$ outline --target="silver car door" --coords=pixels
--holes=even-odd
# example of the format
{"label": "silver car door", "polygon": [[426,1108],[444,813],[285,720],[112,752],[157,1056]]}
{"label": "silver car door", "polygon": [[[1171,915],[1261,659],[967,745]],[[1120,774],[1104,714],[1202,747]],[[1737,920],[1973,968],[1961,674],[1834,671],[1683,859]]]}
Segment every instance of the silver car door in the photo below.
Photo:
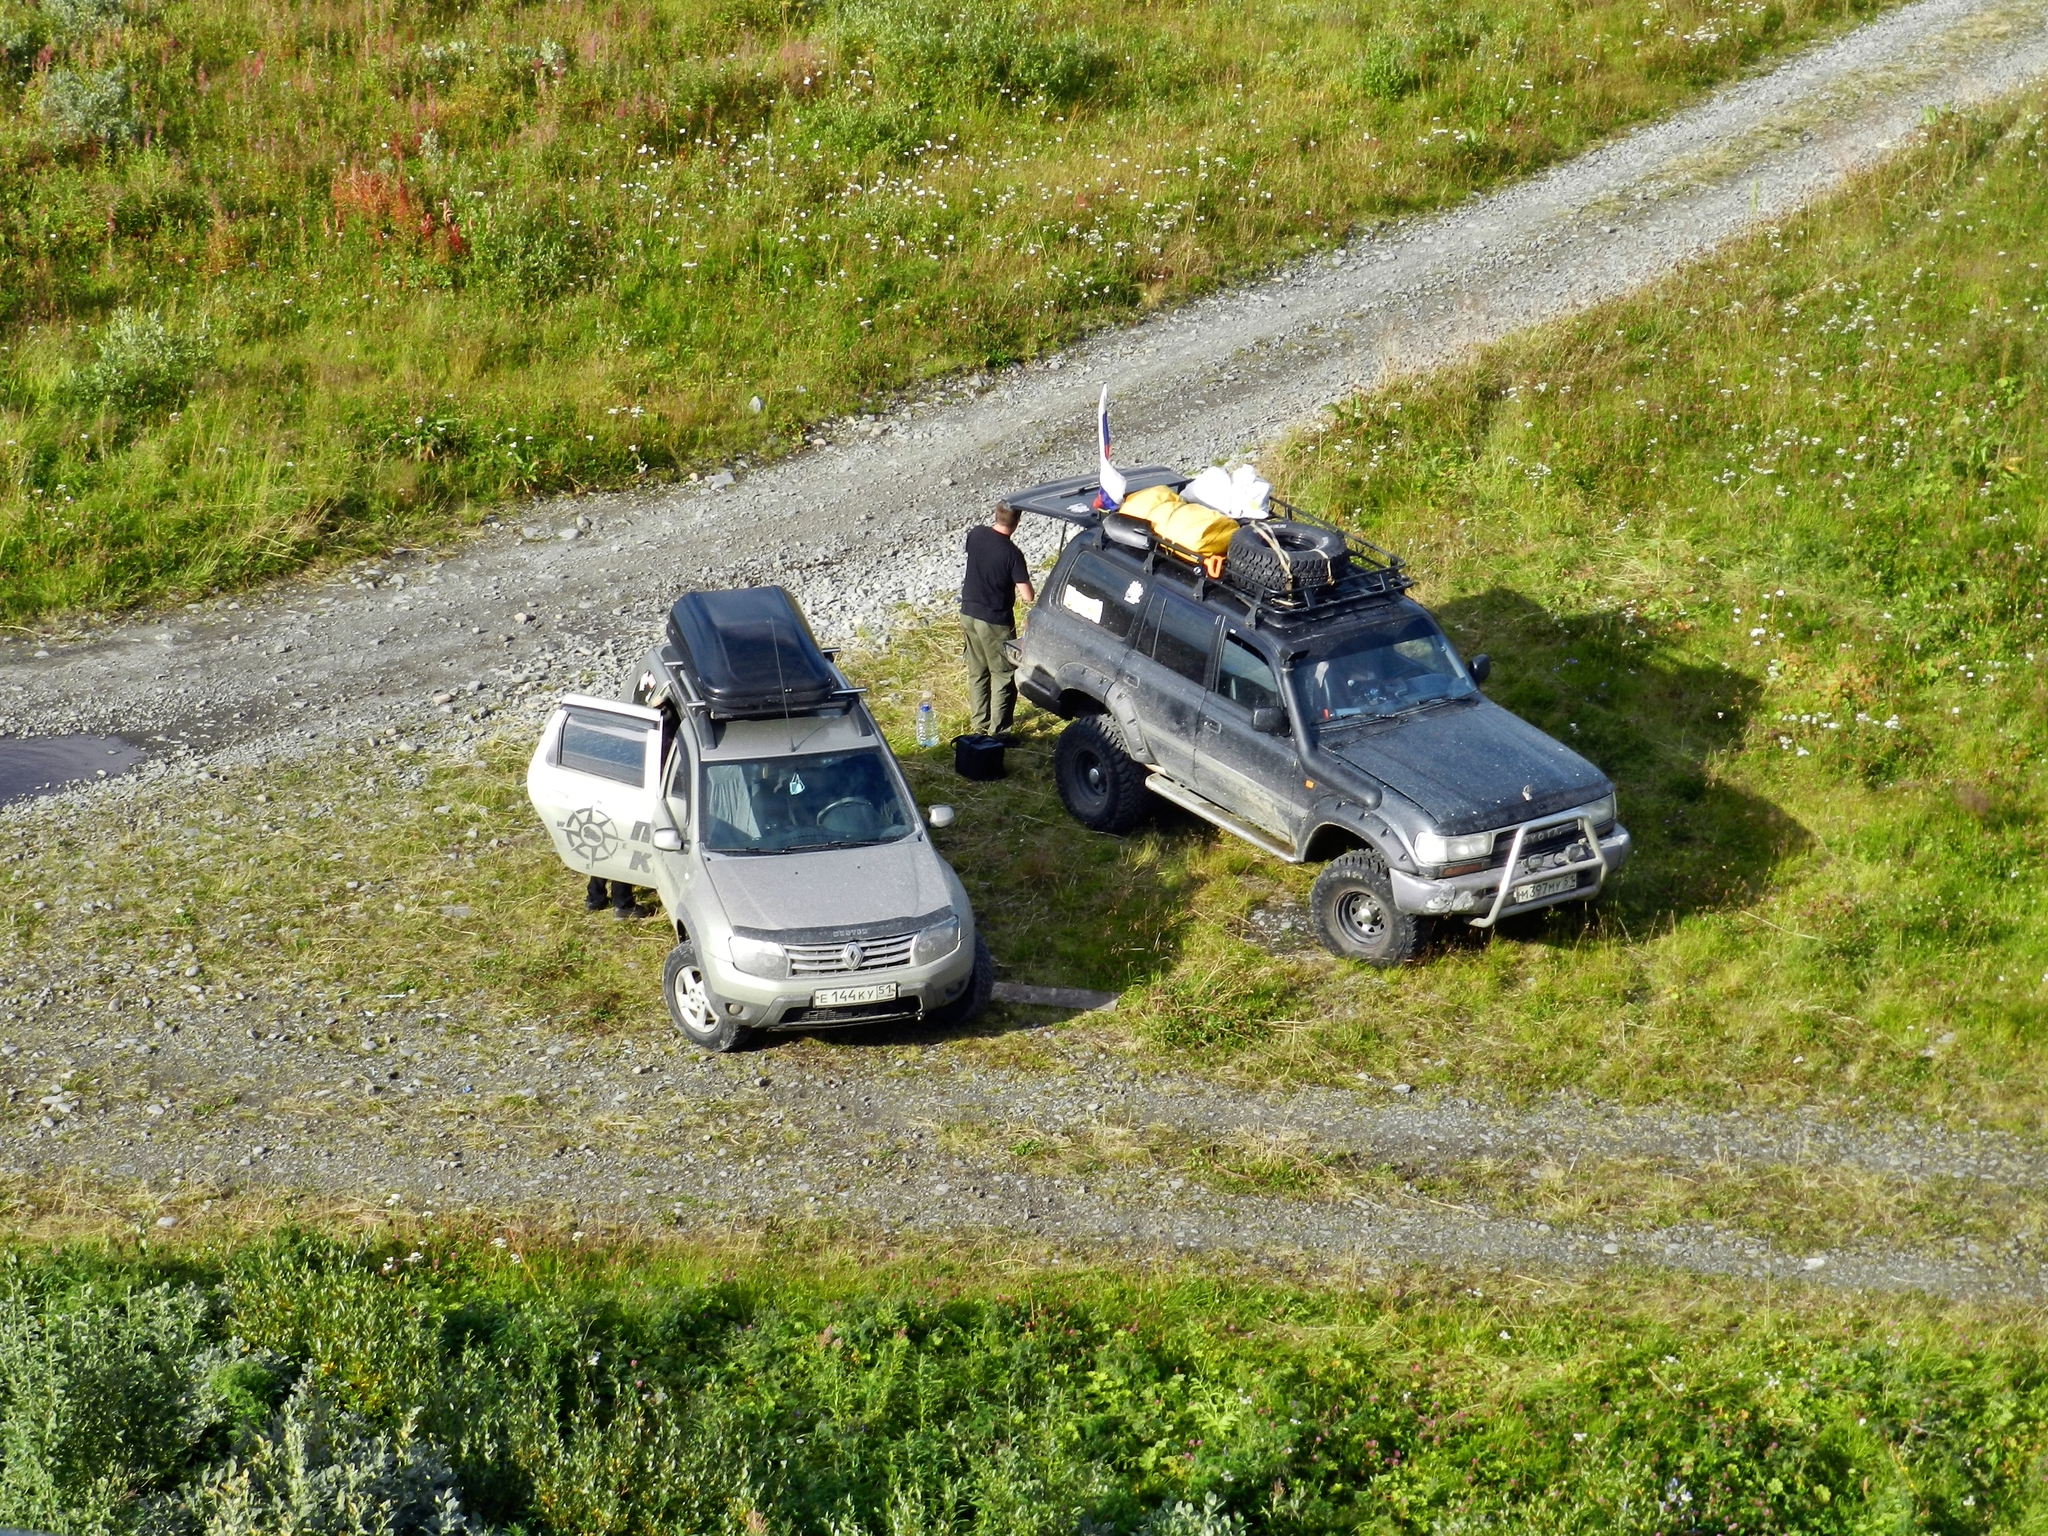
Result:
{"label": "silver car door", "polygon": [[641,885],[655,884],[653,828],[666,818],[659,806],[660,716],[657,710],[616,701],[571,695],[562,699],[548,721],[528,766],[528,794],[563,862],[580,873]]}

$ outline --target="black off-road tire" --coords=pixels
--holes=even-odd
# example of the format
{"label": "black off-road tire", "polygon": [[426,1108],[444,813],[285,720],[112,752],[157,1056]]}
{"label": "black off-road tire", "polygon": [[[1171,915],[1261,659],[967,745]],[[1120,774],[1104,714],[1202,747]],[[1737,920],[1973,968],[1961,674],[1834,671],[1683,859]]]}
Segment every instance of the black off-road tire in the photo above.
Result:
{"label": "black off-road tire", "polygon": [[1428,936],[1428,920],[1396,909],[1388,869],[1377,853],[1358,849],[1330,861],[1315,880],[1310,899],[1311,921],[1322,944],[1336,955],[1387,969],[1411,960]]}
{"label": "black off-road tire", "polygon": [[685,941],[677,943],[665,958],[662,987],[671,1018],[679,1032],[694,1045],[711,1053],[722,1053],[747,1047],[754,1033],[726,1014],[718,1000],[710,993],[693,943]]}
{"label": "black off-road tire", "polygon": [[1055,778],[1062,803],[1075,820],[1092,831],[1120,835],[1129,833],[1142,821],[1147,810],[1144,786],[1146,771],[1124,748],[1114,726],[1101,716],[1085,716],[1070,723],[1061,734],[1054,755]]}
{"label": "black off-road tire", "polygon": [[985,1011],[991,1000],[994,982],[992,955],[978,932],[974,941],[974,964],[972,976],[967,989],[952,1002],[927,1011],[924,1015],[925,1022],[942,1027],[953,1027],[969,1023]]}
{"label": "black off-road tire", "polygon": [[1295,595],[1316,590],[1342,579],[1349,569],[1348,550],[1341,532],[1315,524],[1281,520],[1264,520],[1241,527],[1231,538],[1227,547],[1225,569],[1228,580],[1240,589],[1263,595]]}

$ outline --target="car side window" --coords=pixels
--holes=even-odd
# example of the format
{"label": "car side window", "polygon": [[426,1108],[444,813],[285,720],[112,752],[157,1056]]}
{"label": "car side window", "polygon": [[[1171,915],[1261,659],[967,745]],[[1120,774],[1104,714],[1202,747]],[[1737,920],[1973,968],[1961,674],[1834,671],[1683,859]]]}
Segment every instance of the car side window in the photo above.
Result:
{"label": "car side window", "polygon": [[1226,635],[1220,659],[1215,691],[1248,710],[1282,705],[1276,675],[1266,660],[1235,635]]}
{"label": "car side window", "polygon": [[1156,594],[1137,647],[1174,672],[1199,686],[1206,686],[1218,622],[1214,615],[1162,592]]}
{"label": "car side window", "polygon": [[667,796],[680,806],[687,807],[690,797],[690,790],[693,777],[690,756],[687,750],[679,742],[673,747],[670,758],[667,789]]}
{"label": "car side window", "polygon": [[1079,554],[1073,563],[1060,596],[1060,606],[1095,624],[1119,639],[1127,639],[1135,626],[1146,589],[1145,581],[1121,572],[1096,554]]}
{"label": "car side window", "polygon": [[645,787],[645,754],[650,723],[607,714],[571,709],[563,728],[557,760],[562,768],[597,776],[636,788]]}

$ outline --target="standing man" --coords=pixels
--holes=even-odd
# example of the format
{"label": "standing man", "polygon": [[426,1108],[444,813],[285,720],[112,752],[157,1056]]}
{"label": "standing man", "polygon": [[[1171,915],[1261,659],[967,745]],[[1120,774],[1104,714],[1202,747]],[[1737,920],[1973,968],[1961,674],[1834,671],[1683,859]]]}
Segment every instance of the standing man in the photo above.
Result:
{"label": "standing man", "polygon": [[1014,604],[1019,599],[1028,606],[1036,600],[1025,557],[1012,538],[1020,516],[1015,510],[998,504],[988,525],[971,529],[966,538],[966,567],[961,596],[964,655],[970,683],[971,729],[976,734],[1006,738],[1012,727],[1016,700],[1014,672],[1003,653],[1003,643],[1016,635]]}

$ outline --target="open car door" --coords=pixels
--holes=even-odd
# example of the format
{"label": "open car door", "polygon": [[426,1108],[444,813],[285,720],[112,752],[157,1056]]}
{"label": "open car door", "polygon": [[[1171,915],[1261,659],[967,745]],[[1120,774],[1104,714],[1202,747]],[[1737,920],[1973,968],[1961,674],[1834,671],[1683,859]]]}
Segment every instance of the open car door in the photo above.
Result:
{"label": "open car door", "polygon": [[645,886],[655,885],[653,828],[668,823],[660,794],[661,715],[654,708],[573,695],[562,698],[546,725],[529,765],[527,780],[530,800],[546,825],[561,860],[578,873]]}

